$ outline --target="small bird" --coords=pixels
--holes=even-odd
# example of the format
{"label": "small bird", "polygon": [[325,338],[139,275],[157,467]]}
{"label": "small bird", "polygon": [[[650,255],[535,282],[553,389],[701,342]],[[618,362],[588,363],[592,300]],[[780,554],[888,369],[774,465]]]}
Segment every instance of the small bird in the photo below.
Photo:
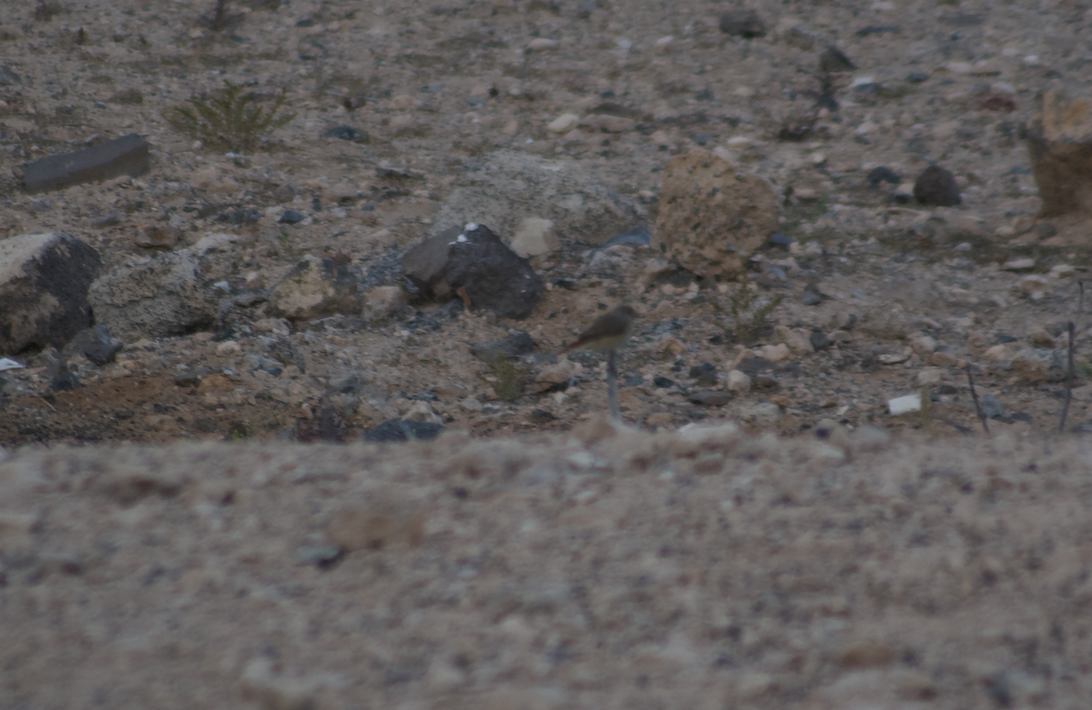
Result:
{"label": "small bird", "polygon": [[608,393],[611,416],[617,421],[621,420],[617,396],[617,374],[615,366],[616,352],[624,346],[632,334],[637,320],[637,312],[631,306],[621,305],[597,319],[572,342],[557,353],[562,354],[575,349],[590,349],[608,353],[607,372]]}
{"label": "small bird", "polygon": [[637,312],[631,306],[622,305],[596,319],[589,327],[580,334],[576,340],[563,348],[558,354],[562,354],[577,349],[589,349],[606,352],[612,352],[623,347],[631,336],[637,319]]}

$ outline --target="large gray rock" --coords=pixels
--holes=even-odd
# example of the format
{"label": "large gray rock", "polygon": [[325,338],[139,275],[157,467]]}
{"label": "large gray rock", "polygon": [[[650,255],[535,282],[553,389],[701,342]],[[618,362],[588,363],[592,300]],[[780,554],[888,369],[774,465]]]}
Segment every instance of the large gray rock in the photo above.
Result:
{"label": "large gray rock", "polygon": [[520,319],[529,316],[534,306],[545,294],[545,287],[526,259],[519,257],[487,227],[469,222],[461,228],[453,227],[425,240],[408,251],[403,258],[404,274],[426,295],[442,300],[462,288],[471,308],[490,310],[500,316]]}
{"label": "large gray rock", "polygon": [[135,177],[145,173],[150,169],[149,144],[137,134],[129,134],[101,145],[69,153],[42,158],[24,166],[23,190],[31,194],[60,189],[73,185],[91,182],[99,182],[126,174]]}
{"label": "large gray rock", "polygon": [[0,241],[0,354],[15,354],[29,347],[61,346],[77,333],[91,325],[91,311],[88,302],[88,289],[100,269],[100,258],[94,249],[65,232],[22,235]]}
{"label": "large gray rock", "polygon": [[616,192],[604,181],[573,161],[545,159],[530,155],[499,150],[487,156],[456,179],[451,195],[434,218],[430,236],[434,236],[446,229],[470,222],[488,225],[500,235],[515,235],[541,222],[528,222],[524,220],[550,220],[555,234],[562,240],[588,243],[598,245],[631,228],[641,220],[633,203]]}
{"label": "large gray rock", "polygon": [[91,286],[89,297],[96,321],[106,326],[111,333],[127,341],[184,334],[212,326],[218,319],[218,300],[199,273],[197,260],[188,249],[155,257],[135,266],[117,268],[95,281]]}
{"label": "large gray rock", "polygon": [[271,292],[269,298],[269,311],[271,315],[296,320],[308,320],[337,314],[356,315],[361,313],[361,297],[358,279],[344,266],[330,259],[307,255],[299,262]]}

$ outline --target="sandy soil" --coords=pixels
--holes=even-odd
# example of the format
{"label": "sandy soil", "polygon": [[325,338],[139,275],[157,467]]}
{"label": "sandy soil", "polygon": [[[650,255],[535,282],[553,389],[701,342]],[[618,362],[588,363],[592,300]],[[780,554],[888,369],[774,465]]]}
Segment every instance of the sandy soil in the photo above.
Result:
{"label": "sandy soil", "polygon": [[[27,368],[0,373],[0,707],[129,707],[443,707],[1080,708],[1088,703],[1087,447],[1077,434],[1054,440],[1066,387],[1057,371],[1034,369],[1019,351],[1061,352],[1067,323],[1075,321],[1078,374],[1067,430],[1088,428],[1088,321],[1078,310],[1077,281],[1089,266],[1083,239],[1065,220],[1035,220],[1039,202],[1021,135],[1039,89],[1055,80],[1084,84],[1089,18],[1078,3],[754,3],[770,31],[763,39],[732,38],[717,29],[725,4],[704,2],[306,2],[233,4],[222,30],[207,22],[212,2],[85,2],[0,5],[0,237],[64,229],[99,249],[106,269],[148,259],[147,235],[169,236],[180,249],[213,232],[236,237],[201,261],[209,283],[226,282],[224,317],[213,331],[128,343],[114,364],[69,360],[83,387],[51,392],[58,352],[17,354]],[[694,147],[720,148],[786,195],[779,229],[796,244],[761,250],[746,289],[648,273],[648,250],[616,246],[602,260],[580,243],[531,262],[552,288],[531,317],[520,323],[417,301],[382,323],[347,317],[294,325],[268,316],[261,298],[304,254],[338,255],[372,284],[390,282],[401,250],[425,234],[460,172],[498,148],[579,161],[634,199],[653,226],[663,164]],[[624,431],[604,429],[603,359],[581,354],[568,388],[499,401],[473,345],[527,331],[535,341],[532,381],[574,331],[624,297],[640,309],[643,320],[621,366]],[[268,106],[282,89],[294,119],[244,156],[197,144],[162,118],[191,97],[223,89],[225,80],[250,86]],[[149,174],[28,197],[17,189],[22,164],[134,131],[154,147]],[[885,165],[911,183],[928,158],[953,170],[964,194],[960,208],[922,208],[869,185],[870,170]],[[822,112],[802,142],[777,139],[820,99],[819,56],[829,42],[857,65],[836,80],[838,110]],[[399,415],[436,419],[452,430],[439,442],[380,449],[357,443],[362,432]],[[548,122],[567,113],[616,112],[635,119],[631,131],[548,133]],[[747,368],[757,387],[715,407],[691,401],[698,390],[723,390],[732,367]],[[733,300],[754,311],[780,297],[763,324],[746,336],[728,313]],[[982,435],[963,370],[968,363],[996,416]],[[890,416],[889,398],[925,391],[928,415]],[[297,351],[300,362],[273,376],[262,369],[275,345]],[[322,136],[342,124],[369,136],[364,144]],[[775,360],[778,325],[800,346]],[[714,422],[713,434],[677,433],[693,422]],[[289,208],[309,218],[289,227],[276,221]],[[275,440],[344,438],[342,447]]]}

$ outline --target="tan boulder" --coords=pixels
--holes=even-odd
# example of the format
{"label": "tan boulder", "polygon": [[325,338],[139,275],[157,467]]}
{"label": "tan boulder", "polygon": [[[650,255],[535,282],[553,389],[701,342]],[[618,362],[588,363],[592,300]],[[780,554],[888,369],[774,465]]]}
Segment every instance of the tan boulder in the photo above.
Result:
{"label": "tan boulder", "polygon": [[657,227],[650,244],[653,251],[665,254],[680,266],[702,277],[732,277],[739,273],[744,262],[766,241],[776,228],[779,197],[767,181],[703,150],[695,150],[666,163],[660,195],[660,208]]}

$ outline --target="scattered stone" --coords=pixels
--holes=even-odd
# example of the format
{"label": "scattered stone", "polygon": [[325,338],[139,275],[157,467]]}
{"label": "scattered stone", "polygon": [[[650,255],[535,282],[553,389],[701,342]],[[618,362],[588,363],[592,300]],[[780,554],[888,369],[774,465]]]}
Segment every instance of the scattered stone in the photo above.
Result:
{"label": "scattered stone", "polygon": [[546,129],[551,133],[560,134],[566,133],[576,127],[580,122],[580,117],[575,114],[569,113],[562,114],[546,125]]}
{"label": "scattered stone", "polygon": [[295,210],[289,209],[284,212],[277,220],[277,223],[292,225],[305,221],[308,218],[303,214]]}
{"label": "scattered stone", "polygon": [[1050,289],[1052,285],[1051,281],[1047,278],[1038,274],[1031,274],[1022,276],[1017,286],[1021,292],[1035,300],[1041,298],[1046,291]]}
{"label": "scattered stone", "polygon": [[810,289],[805,289],[801,296],[801,302],[807,306],[817,306],[821,304],[823,300],[820,294]]}
{"label": "scattered stone", "polygon": [[916,380],[919,385],[926,386],[937,384],[943,379],[945,372],[943,368],[936,367],[925,368],[917,373]]}
{"label": "scattered stone", "polygon": [[420,440],[430,440],[436,438],[443,429],[443,425],[427,422],[418,422],[396,419],[391,419],[383,422],[364,435],[364,442],[400,442]]}
{"label": "scattered stone", "polygon": [[92,247],[64,232],[49,233],[23,235],[0,240],[0,353],[15,354],[29,347],[59,347],[92,324],[92,314],[87,292],[100,267],[100,256]]}
{"label": "scattered stone", "polygon": [[955,206],[961,204],[962,200],[958,183],[950,171],[937,165],[930,165],[919,175],[914,184],[913,195],[918,202],[924,205],[947,206]]}
{"label": "scattered stone", "polygon": [[[330,137],[362,144],[366,144],[370,142],[370,138],[367,132],[357,128],[345,125],[339,125],[330,129],[323,133],[323,137]],[[278,200],[283,202],[288,200]]]}
{"label": "scattered stone", "polygon": [[857,68],[855,64],[840,50],[836,47],[830,46],[820,55],[819,62],[819,71],[824,74],[849,72]]}
{"label": "scattered stone", "polygon": [[631,118],[606,114],[589,114],[580,120],[580,126],[593,132],[614,133],[625,133],[632,132],[636,127],[636,121]]}
{"label": "scattered stone", "polygon": [[800,355],[805,355],[814,351],[810,338],[802,329],[792,329],[783,325],[779,325],[774,327],[773,340],[774,343],[780,343],[786,345],[793,354]]}
{"label": "scattered stone", "polygon": [[528,258],[557,251],[560,247],[560,241],[555,231],[551,220],[533,217],[525,219],[520,223],[514,236],[512,237],[510,247],[520,258]]}
{"label": "scattered stone", "polygon": [[727,404],[732,400],[732,395],[727,392],[708,390],[701,390],[703,391],[694,392],[688,395],[688,400],[692,403],[703,406],[722,406]]}
{"label": "scattered stone", "polygon": [[50,383],[50,389],[53,391],[68,391],[77,389],[83,386],[75,372],[70,371],[66,371],[58,374],[51,378]]}
{"label": "scattered stone", "polygon": [[809,340],[812,346],[813,350],[817,352],[831,347],[832,343],[831,339],[826,334],[819,330],[814,330],[810,335]]}
{"label": "scattered stone", "polygon": [[529,316],[534,306],[545,294],[545,286],[526,260],[518,256],[501,241],[489,228],[469,222],[460,233],[453,235],[445,271],[447,284],[453,289],[464,289],[472,307],[492,311],[501,317],[521,319]]}
{"label": "scattered stone", "polygon": [[1001,267],[1003,270],[1015,272],[1030,271],[1034,269],[1036,265],[1036,260],[1033,258],[1021,258],[1005,262]]}
{"label": "scattered stone", "polygon": [[377,321],[394,317],[407,302],[407,295],[404,289],[398,286],[376,286],[363,295],[362,316],[368,321]]}
{"label": "scattered stone", "polygon": [[731,392],[738,394],[745,394],[751,391],[752,385],[752,379],[744,373],[738,370],[730,370],[727,375],[727,389]]}
{"label": "scattered stone", "polygon": [[665,165],[656,230],[650,245],[653,251],[665,254],[680,266],[702,277],[732,277],[739,273],[743,263],[768,240],[775,228],[780,199],[768,182],[750,173],[739,170],[730,163],[703,150],[694,150],[687,155],[673,158]]}
{"label": "scattered stone", "polygon": [[1022,383],[1031,384],[1046,382],[1060,382],[1065,380],[1067,373],[1067,362],[1066,351],[1062,349],[1042,348],[1025,348],[1018,351],[1011,360],[1011,367],[1013,372]]}
{"label": "scattered stone", "polygon": [[891,399],[888,402],[889,413],[893,416],[898,416],[904,414],[921,410],[921,395],[916,393]]}
{"label": "scattered stone", "polygon": [[144,174],[150,169],[149,144],[137,134],[129,134],[103,144],[66,154],[42,158],[25,166],[22,187],[29,194],[57,190],[74,185],[108,180],[123,175],[134,177]]}
{"label": "scattered stone", "polygon": [[705,362],[698,366],[691,367],[689,371],[689,376],[697,381],[701,385],[709,387],[715,386],[717,382],[717,370],[711,363]]}
{"label": "scattered stone", "polygon": [[123,341],[111,336],[106,326],[100,324],[82,331],[75,336],[62,350],[62,355],[66,358],[70,358],[78,354],[82,355],[95,364],[101,367],[112,361],[117,353],[124,345]]}
{"label": "scattered stone", "polygon": [[[550,365],[535,375],[533,387],[536,393],[539,393],[566,388],[577,372],[578,365],[567,358],[563,358],[558,363]],[[634,386],[627,384],[623,381],[623,386]]]}
{"label": "scattered stone", "polygon": [[878,166],[869,172],[867,179],[870,187],[874,189],[880,187],[881,183],[886,182],[896,186],[902,184],[902,177],[886,166]]}
{"label": "scattered stone", "polygon": [[219,313],[217,298],[201,277],[198,262],[189,251],[185,250],[161,255],[135,266],[118,268],[96,280],[89,289],[89,299],[97,322],[106,326],[112,333],[126,341],[183,334],[210,326],[217,320]]}
{"label": "scattered stone", "polygon": [[495,362],[500,356],[509,359],[515,359],[533,352],[534,344],[530,335],[524,332],[520,332],[509,336],[503,340],[480,342],[472,346],[471,351],[473,355],[488,364]]}
{"label": "scattered stone", "polygon": [[767,31],[766,25],[756,11],[752,9],[734,9],[721,14],[719,21],[719,27],[721,31],[732,36],[738,36],[747,39],[757,38],[765,36]]}
{"label": "scattered stone", "polygon": [[556,50],[559,46],[559,42],[556,40],[548,38],[539,37],[530,41],[527,46],[527,50],[534,52],[549,51]]}
{"label": "scattered stone", "polygon": [[1055,344],[1054,338],[1044,329],[1040,327],[1033,330],[1028,339],[1030,344],[1034,347],[1039,348],[1054,348]]}
{"label": "scattered stone", "polygon": [[328,258],[321,258],[308,254],[299,262],[269,294],[268,301],[270,314],[276,317],[283,317],[292,320],[309,320],[337,314],[361,314],[361,298],[358,279],[345,267]]}
{"label": "scattered stone", "polygon": [[451,195],[433,218],[432,238],[455,224],[460,230],[466,222],[487,224],[499,234],[516,235],[522,222],[531,217],[550,220],[557,235],[562,241],[599,244],[639,222],[640,217],[634,204],[614,191],[605,181],[589,172],[576,161],[548,160],[531,155],[497,150],[475,163],[468,164],[453,184]]}

